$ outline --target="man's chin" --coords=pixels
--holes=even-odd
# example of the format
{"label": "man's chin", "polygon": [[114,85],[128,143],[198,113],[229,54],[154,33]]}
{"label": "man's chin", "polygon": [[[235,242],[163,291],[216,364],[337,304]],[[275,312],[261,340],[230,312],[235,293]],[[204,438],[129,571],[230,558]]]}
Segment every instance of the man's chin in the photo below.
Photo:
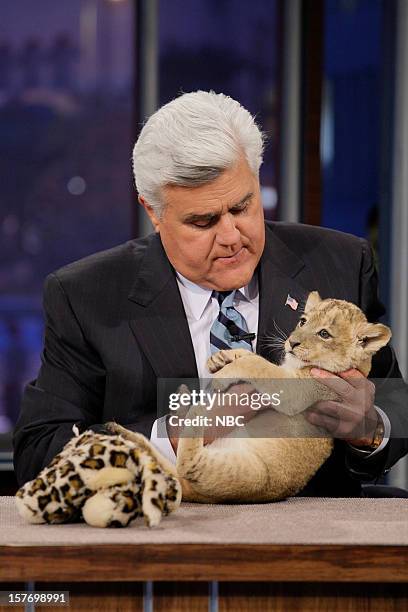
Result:
{"label": "man's chin", "polygon": [[256,264],[254,266],[252,262],[246,262],[245,265],[227,267],[229,266],[222,266],[222,269],[217,269],[215,273],[212,276],[211,282],[218,291],[227,291],[243,287],[249,284],[252,279],[255,272]]}
{"label": "man's chin", "polygon": [[238,274],[237,275],[237,271],[231,271],[225,273],[220,276],[215,277],[213,282],[214,288],[218,291],[230,291],[235,289],[239,289],[249,284],[253,276],[253,272]]}

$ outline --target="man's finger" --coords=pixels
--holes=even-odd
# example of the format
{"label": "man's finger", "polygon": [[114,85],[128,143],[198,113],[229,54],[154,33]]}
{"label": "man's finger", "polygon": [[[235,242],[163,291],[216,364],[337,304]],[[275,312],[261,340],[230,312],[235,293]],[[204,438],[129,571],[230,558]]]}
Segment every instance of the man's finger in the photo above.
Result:
{"label": "man's finger", "polygon": [[311,409],[319,414],[330,416],[339,420],[346,421],[356,421],[356,415],[360,415],[360,411],[349,406],[346,406],[338,402],[329,400],[324,400],[315,403]]}
{"label": "man's finger", "polygon": [[357,389],[363,388],[367,383],[367,378],[357,369],[353,368],[343,372],[339,373],[338,376],[345,380],[353,387]]}
{"label": "man's finger", "polygon": [[333,435],[337,430],[339,426],[339,422],[336,418],[326,415],[311,411],[307,411],[306,416],[307,420],[312,424],[318,427],[321,427]]}
{"label": "man's finger", "polygon": [[[349,439],[355,437],[356,428],[349,422],[337,419],[326,414],[322,414],[313,412],[307,413],[307,420],[315,426],[325,429],[332,437],[343,439]],[[361,437],[362,433],[358,433],[356,437]]]}
{"label": "man's finger", "polygon": [[312,377],[324,384],[330,388],[343,397],[348,397],[352,392],[353,388],[347,381],[332,373],[318,368],[312,368],[311,373]]}

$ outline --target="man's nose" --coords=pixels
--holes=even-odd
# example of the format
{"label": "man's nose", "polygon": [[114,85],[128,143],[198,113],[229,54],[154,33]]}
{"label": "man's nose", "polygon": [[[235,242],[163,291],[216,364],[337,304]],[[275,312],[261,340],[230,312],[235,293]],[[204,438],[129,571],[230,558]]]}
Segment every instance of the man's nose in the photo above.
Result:
{"label": "man's nose", "polygon": [[240,233],[235,224],[234,217],[229,213],[221,216],[217,229],[217,243],[225,245],[232,245],[240,241]]}
{"label": "man's nose", "polygon": [[289,344],[290,344],[292,350],[296,347],[300,345],[301,343],[297,341],[289,340]]}

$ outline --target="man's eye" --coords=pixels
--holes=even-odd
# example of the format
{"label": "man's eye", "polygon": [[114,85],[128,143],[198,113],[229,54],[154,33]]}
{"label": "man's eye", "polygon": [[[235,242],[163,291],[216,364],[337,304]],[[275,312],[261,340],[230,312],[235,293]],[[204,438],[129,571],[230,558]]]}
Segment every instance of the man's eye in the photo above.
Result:
{"label": "man's eye", "polygon": [[230,212],[233,214],[238,214],[246,211],[248,207],[248,206],[247,202],[244,206],[239,207],[230,209]]}
{"label": "man's eye", "polygon": [[299,321],[299,327],[302,327],[306,322],[306,318],[302,317],[301,317]]}
{"label": "man's eye", "polygon": [[332,337],[330,333],[325,329],[323,329],[318,332],[318,334],[319,336],[324,339],[328,339]]}
{"label": "man's eye", "polygon": [[204,229],[209,227],[214,224],[215,220],[211,219],[207,220],[203,220],[201,221],[199,220],[191,222],[191,224],[194,228],[195,227]]}
{"label": "man's eye", "polygon": [[192,225],[196,227],[203,228],[208,227],[210,223],[211,222],[193,222]]}

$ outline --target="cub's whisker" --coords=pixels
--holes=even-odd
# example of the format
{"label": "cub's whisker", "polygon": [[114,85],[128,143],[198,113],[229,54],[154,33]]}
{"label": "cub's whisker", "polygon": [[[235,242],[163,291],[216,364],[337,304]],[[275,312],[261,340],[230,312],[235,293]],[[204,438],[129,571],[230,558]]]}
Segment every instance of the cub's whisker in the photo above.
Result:
{"label": "cub's whisker", "polygon": [[288,337],[288,334],[284,332],[284,331],[278,324],[275,319],[273,319],[273,323],[275,328],[281,338],[282,337],[285,341]]}

